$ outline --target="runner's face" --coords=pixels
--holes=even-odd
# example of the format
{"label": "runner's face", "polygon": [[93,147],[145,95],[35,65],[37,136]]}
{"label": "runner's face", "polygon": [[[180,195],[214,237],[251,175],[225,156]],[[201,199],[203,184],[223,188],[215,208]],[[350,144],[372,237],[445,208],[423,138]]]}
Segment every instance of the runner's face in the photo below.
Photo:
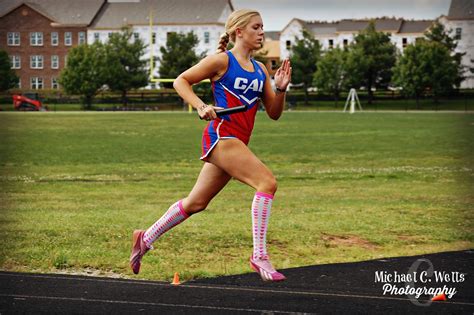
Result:
{"label": "runner's face", "polygon": [[251,18],[249,22],[241,32],[242,38],[252,49],[260,49],[263,45],[264,38],[263,23],[262,18],[258,15]]}

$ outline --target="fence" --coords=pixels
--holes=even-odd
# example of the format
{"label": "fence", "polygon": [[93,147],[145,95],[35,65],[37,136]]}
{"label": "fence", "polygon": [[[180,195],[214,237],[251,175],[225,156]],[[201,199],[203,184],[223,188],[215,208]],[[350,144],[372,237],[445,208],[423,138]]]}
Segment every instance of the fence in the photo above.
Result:
{"label": "fence", "polygon": [[[397,91],[375,91],[373,97],[373,103],[368,105],[368,91],[358,91],[358,95],[364,108],[375,110],[381,109],[410,110],[420,109],[443,110],[449,109],[458,110],[474,110],[474,90],[460,90],[448,96],[442,97],[438,103],[432,102],[432,95],[427,93],[421,97],[418,105],[413,98],[406,98]],[[127,93],[126,106],[122,101],[121,95],[107,92],[101,92],[94,97],[92,107],[86,110],[110,111],[131,110],[163,110],[180,111],[188,108],[174,90],[135,91]],[[334,101],[334,96],[317,92],[310,92],[308,96],[308,104],[305,103],[305,95],[303,91],[293,90],[287,93],[287,104],[289,108],[321,110],[328,109],[343,109],[348,92],[341,93],[338,102]],[[80,95],[67,95],[58,91],[43,90],[37,93],[43,103],[51,110],[84,110]],[[0,97],[0,109],[7,110],[12,110],[12,93],[2,93]],[[197,90],[198,95],[204,102],[212,104],[213,100],[211,88]]]}

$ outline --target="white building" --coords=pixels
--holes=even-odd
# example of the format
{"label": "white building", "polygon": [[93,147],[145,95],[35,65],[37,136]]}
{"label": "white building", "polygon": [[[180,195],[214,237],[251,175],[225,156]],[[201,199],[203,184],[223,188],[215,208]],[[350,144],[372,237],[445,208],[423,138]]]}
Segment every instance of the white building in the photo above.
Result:
{"label": "white building", "polygon": [[[368,26],[369,20],[344,20],[332,22],[316,21],[306,21],[294,18],[287,24],[281,32],[280,43],[281,59],[287,58],[291,52],[291,47],[295,42],[297,37],[301,39],[303,29],[307,30],[320,42],[322,49],[326,50],[337,46],[342,47],[351,43],[359,32]],[[462,52],[467,53],[463,56],[462,63],[465,68],[464,75],[465,79],[461,84],[461,88],[474,88],[474,73],[470,70],[474,68],[474,0],[452,0],[448,15],[439,17],[438,21],[444,25],[446,29],[458,42],[456,52]],[[405,46],[414,42],[418,38],[424,37],[424,33],[428,30],[434,21],[432,20],[410,20],[387,18],[374,18],[376,30],[391,34],[391,41],[402,54]]]}
{"label": "white building", "polygon": [[[291,50],[291,46],[295,43],[297,37],[301,39],[303,29],[309,31],[319,42],[324,50],[336,47],[343,47],[353,42],[356,35],[368,26],[370,20],[344,20],[332,22],[312,21],[305,21],[295,18],[289,22],[281,32],[280,41],[281,58],[283,59],[289,56]],[[433,22],[432,20],[413,21],[400,19],[382,18],[374,19],[376,30],[391,34],[391,40],[401,52],[406,45],[413,43],[417,38],[422,37],[424,32],[430,27]]]}
{"label": "white building", "polygon": [[465,79],[461,84],[461,88],[474,88],[474,74],[470,69],[474,69],[474,0],[452,0],[449,11],[448,16],[442,16],[438,19],[458,42],[456,52],[463,52],[467,53],[463,56],[462,65],[466,67],[464,73]]}
{"label": "white building", "polygon": [[[195,32],[200,42],[196,48],[196,54],[207,53],[214,53],[217,48],[220,36],[225,30],[225,23],[228,17],[234,9],[230,0],[108,0],[102,9],[87,30],[87,42],[92,43],[97,40],[106,42],[110,33],[121,31],[122,27],[127,26],[131,27],[135,37],[140,38],[147,46],[143,59],[149,61],[151,53],[155,57],[161,57],[160,47],[166,46],[167,35],[172,32],[181,33]],[[154,65],[154,72],[153,77],[158,78],[159,62]],[[150,14],[152,18],[152,26],[150,30]]]}

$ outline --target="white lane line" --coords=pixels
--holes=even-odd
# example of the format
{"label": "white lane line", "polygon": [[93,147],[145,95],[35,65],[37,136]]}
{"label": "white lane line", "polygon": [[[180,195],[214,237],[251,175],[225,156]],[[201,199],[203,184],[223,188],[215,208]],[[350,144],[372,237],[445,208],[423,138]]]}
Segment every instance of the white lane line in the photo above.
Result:
{"label": "white lane line", "polygon": [[110,283],[120,283],[124,284],[128,283],[137,284],[159,286],[167,286],[171,285],[167,282],[153,282],[145,280],[121,279],[108,279],[91,276],[87,276],[79,277],[73,275],[63,276],[57,275],[59,276],[52,276],[45,274],[46,275],[36,274],[32,274],[24,273],[26,274],[18,273],[10,273],[0,272],[0,277],[5,276],[9,276],[30,278],[51,279],[69,280],[84,281],[101,282]]}
{"label": "white lane line", "polygon": [[[231,286],[209,285],[189,284],[183,283],[177,287],[188,288],[192,288],[216,290],[225,290],[251,292],[267,293],[282,294],[299,295],[320,296],[325,296],[349,298],[379,299],[384,300],[392,300],[409,302],[409,298],[400,298],[388,296],[376,296],[351,294],[335,293],[316,291],[308,291],[286,290],[283,287],[281,290],[269,289],[261,289],[250,287],[237,287]],[[55,279],[67,280],[90,281],[109,283],[136,284],[154,286],[170,287],[171,285],[166,282],[158,282],[130,280],[126,279],[121,280],[98,278],[91,277],[89,278],[82,278],[71,276],[66,277],[58,276],[39,275],[29,274],[0,273],[0,277],[5,276],[28,277],[32,278]],[[442,301],[443,304],[468,305],[474,305],[474,303],[449,301]]]}
{"label": "white lane line", "polygon": [[[240,287],[211,286],[199,285],[183,284],[182,287],[197,288],[211,289],[222,290],[234,290],[256,292],[271,293],[275,293],[297,295],[327,296],[335,297],[354,298],[374,299],[389,300],[393,300],[409,302],[410,300],[407,298],[401,298],[385,296],[381,296],[359,295],[353,294],[331,293],[312,291],[300,291],[264,289],[260,289]],[[474,305],[474,303],[445,301],[440,302],[444,304],[469,305]]]}
{"label": "white lane line", "polygon": [[62,297],[44,296],[17,295],[15,294],[0,294],[0,297],[11,297],[17,300],[35,299],[52,300],[72,301],[85,302],[93,302],[113,304],[140,305],[153,306],[176,307],[186,308],[205,309],[215,310],[236,311],[266,313],[273,314],[271,313],[292,314],[312,314],[308,313],[293,312],[274,310],[252,309],[248,309],[225,307],[204,306],[200,305],[171,304],[167,303],[142,302],[130,301],[108,300],[97,299],[77,298]]}

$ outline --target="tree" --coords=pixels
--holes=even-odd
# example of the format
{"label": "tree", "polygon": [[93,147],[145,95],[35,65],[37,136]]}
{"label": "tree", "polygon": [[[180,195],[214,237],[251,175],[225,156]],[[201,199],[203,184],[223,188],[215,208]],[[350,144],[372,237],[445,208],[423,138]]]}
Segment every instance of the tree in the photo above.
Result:
{"label": "tree", "polygon": [[91,45],[80,45],[73,48],[69,51],[67,66],[61,71],[59,82],[62,86],[65,92],[69,94],[78,94],[83,96],[82,100],[86,108],[90,109],[93,98],[101,87],[104,85],[104,74],[107,66],[105,60],[105,48],[103,44],[99,42],[97,42]]}
{"label": "tree", "polygon": [[312,85],[314,74],[317,69],[317,63],[320,57],[321,49],[319,42],[306,30],[303,28],[302,39],[296,38],[295,45],[292,46],[290,56],[292,67],[292,78],[293,84],[303,84],[305,95],[305,104],[308,105],[308,88]]}
{"label": "tree", "polygon": [[430,62],[429,74],[430,80],[430,89],[432,90],[434,101],[438,103],[439,96],[449,94],[453,89],[459,78],[458,73],[457,61],[450,53],[446,47],[435,42],[427,43],[428,49],[427,57]]}
{"label": "tree", "polygon": [[14,70],[11,69],[11,64],[9,56],[7,52],[3,50],[0,50],[0,91],[6,91],[10,89],[15,87],[18,83],[19,79]]}
{"label": "tree", "polygon": [[396,60],[396,47],[390,42],[390,35],[382,32],[377,32],[375,28],[375,24],[372,20],[366,29],[362,31],[355,37],[354,42],[350,48],[352,51],[349,60],[349,67],[351,70],[351,74],[361,78],[359,84],[367,88],[369,97],[368,102],[371,105],[373,97],[372,87],[383,87],[387,86],[391,79],[392,74],[391,70],[395,64]]}
{"label": "tree", "polygon": [[139,39],[131,40],[133,36],[133,31],[129,28],[123,28],[120,33],[113,33],[110,37],[106,45],[106,56],[107,70],[105,74],[105,79],[106,83],[111,90],[120,92],[123,105],[127,106],[127,90],[134,89],[146,86],[148,82],[148,76],[146,68],[146,60],[140,60],[144,54],[145,44]]}
{"label": "tree", "polygon": [[428,41],[436,42],[441,44],[447,48],[454,59],[456,63],[457,71],[457,77],[455,81],[455,85],[458,89],[463,80],[465,79],[464,74],[465,68],[462,64],[462,58],[466,53],[455,52],[457,45],[457,40],[451,37],[440,22],[435,21],[431,27],[424,34]]}
{"label": "tree", "polygon": [[402,94],[416,98],[417,108],[420,109],[419,100],[420,96],[429,88],[432,92],[436,102],[440,95],[448,93],[453,89],[457,76],[457,65],[455,60],[450,54],[449,50],[443,45],[437,42],[432,42],[425,40],[419,40],[414,44],[408,45],[405,49],[403,56],[400,57],[394,69],[393,82],[402,88]]}
{"label": "tree", "polygon": [[347,71],[347,60],[349,53],[348,51],[339,48],[335,48],[326,52],[317,63],[317,70],[314,76],[314,84],[320,89],[326,92],[331,93],[334,97],[336,107],[339,98],[340,92],[349,88],[349,74]]}
{"label": "tree", "polygon": [[[161,78],[175,78],[183,72],[194,65],[206,55],[203,52],[200,56],[195,53],[195,48],[199,42],[198,37],[192,32],[186,34],[180,33],[169,33],[166,44],[166,47],[161,47],[160,49],[162,56],[160,59],[159,73]],[[172,88],[172,83],[164,83],[163,86],[167,88]]]}
{"label": "tree", "polygon": [[406,47],[403,55],[399,58],[393,71],[393,83],[402,88],[401,92],[403,95],[416,98],[417,109],[420,109],[419,100],[420,97],[429,86],[429,67],[428,65],[429,61],[426,55],[427,53],[425,44],[417,43],[419,44],[411,44]]}

